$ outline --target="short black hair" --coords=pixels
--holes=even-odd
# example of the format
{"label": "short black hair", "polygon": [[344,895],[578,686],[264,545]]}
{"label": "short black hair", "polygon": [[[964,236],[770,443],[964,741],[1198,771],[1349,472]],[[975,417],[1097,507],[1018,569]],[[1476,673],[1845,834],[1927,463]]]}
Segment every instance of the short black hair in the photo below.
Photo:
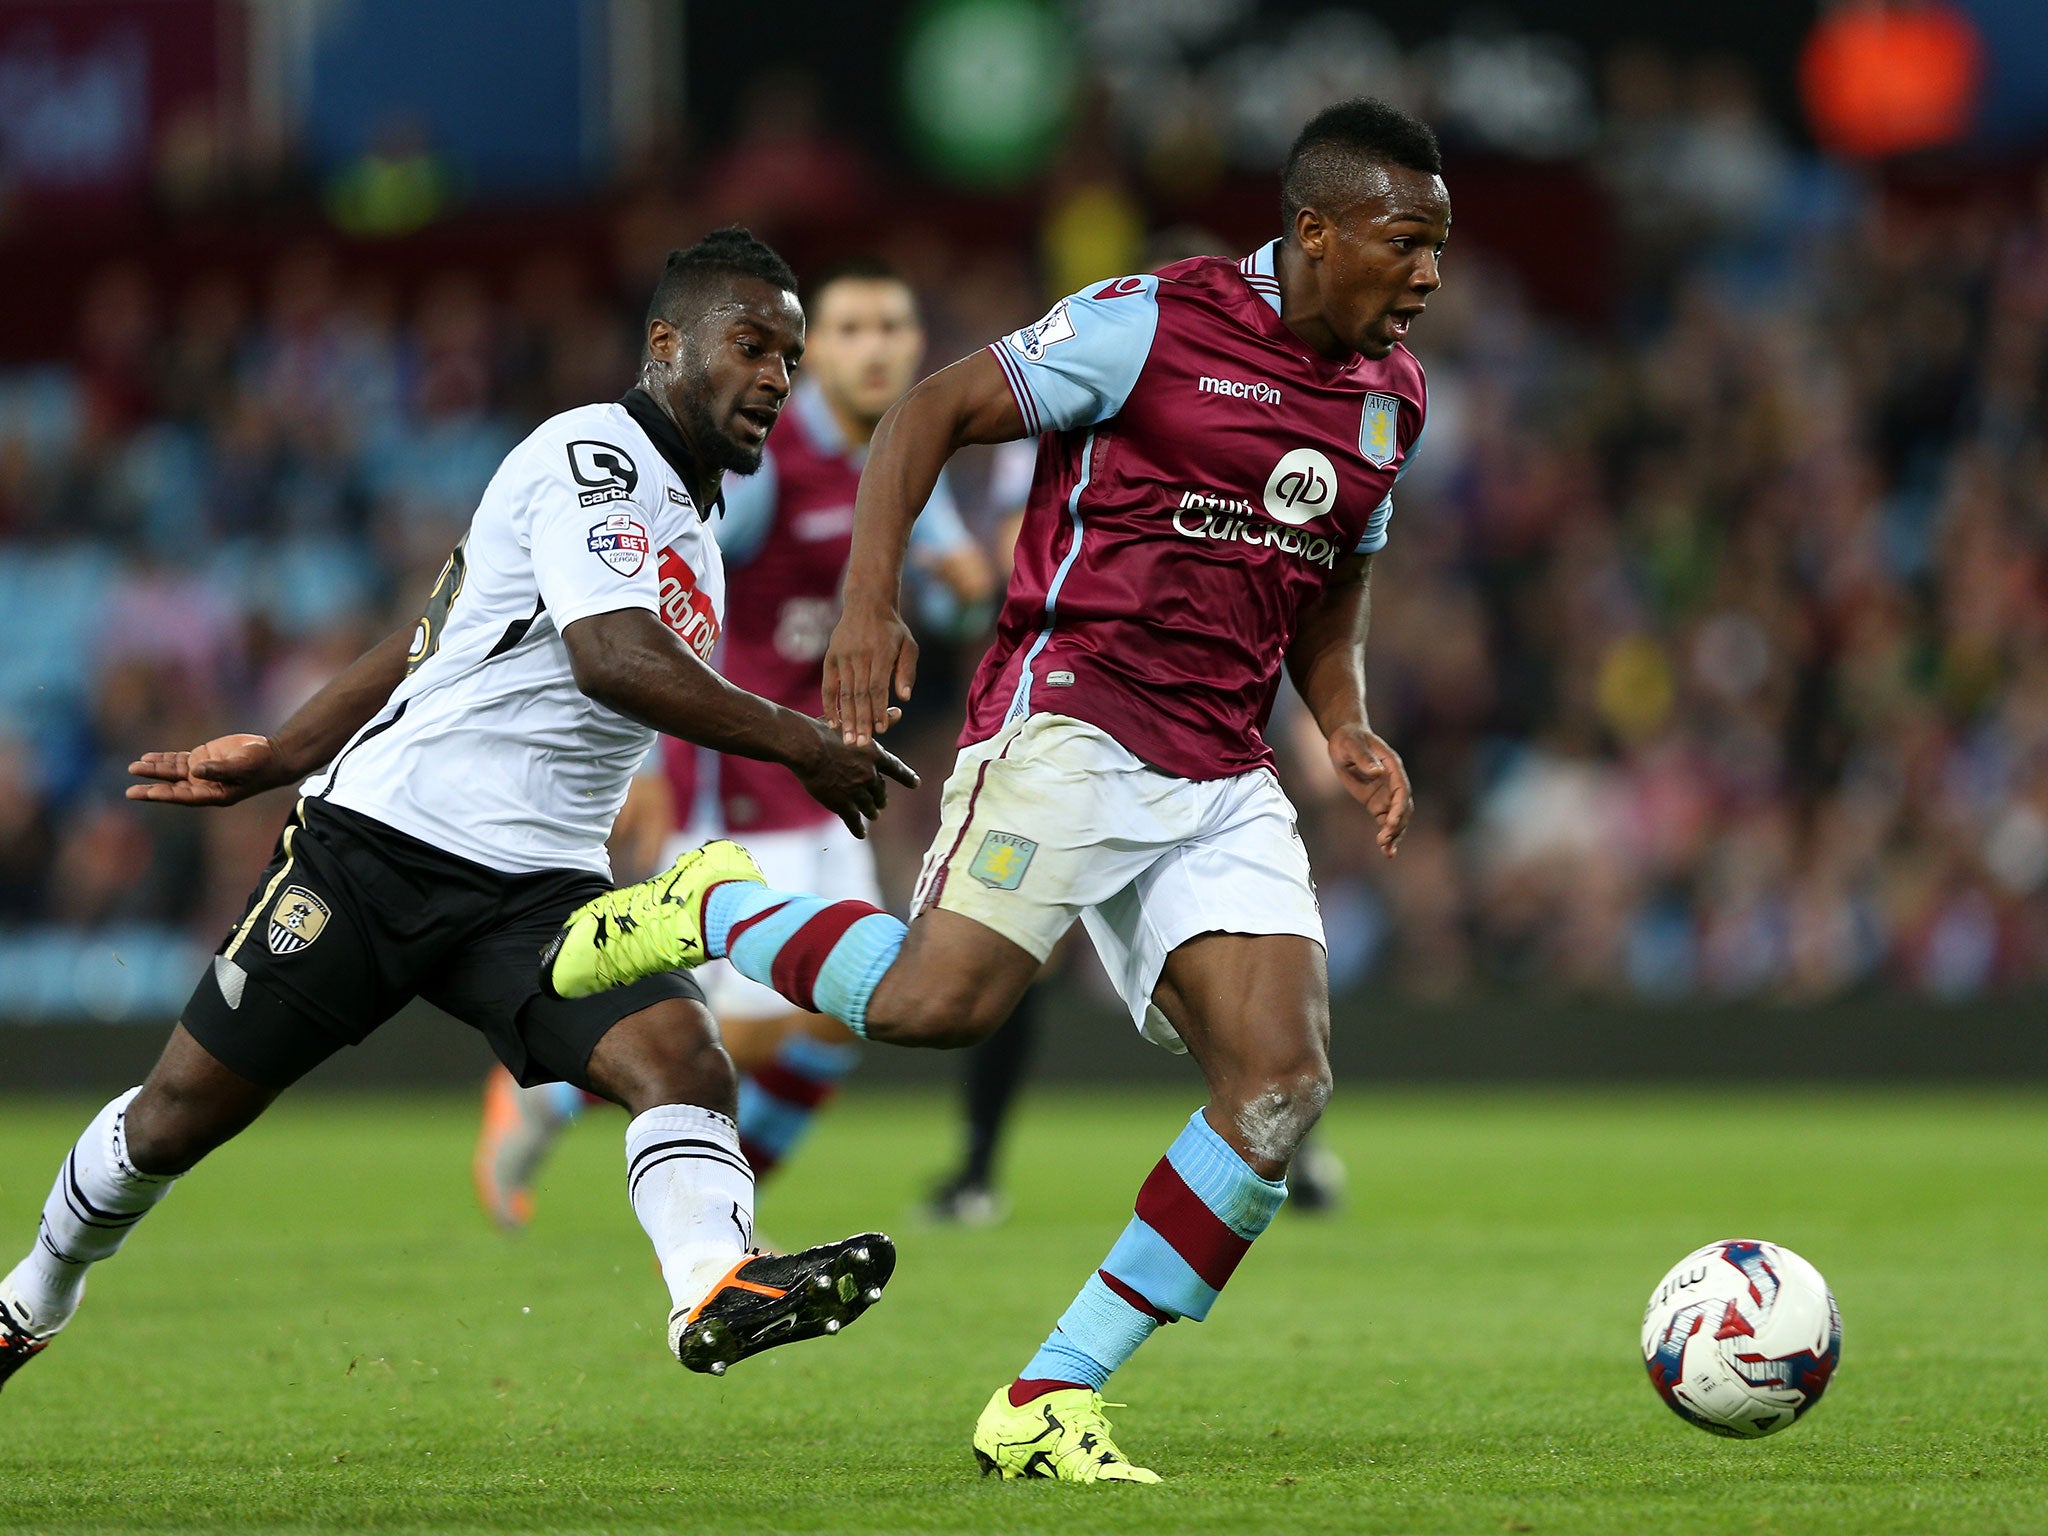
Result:
{"label": "short black hair", "polygon": [[1334,212],[1345,203],[1354,180],[1354,167],[1361,161],[1395,165],[1432,174],[1442,174],[1441,152],[1434,131],[1420,119],[1378,98],[1358,97],[1325,107],[1304,126],[1290,149],[1282,175],[1283,220],[1290,234],[1300,209],[1311,206]]}
{"label": "short black hair", "polygon": [[900,272],[886,260],[871,253],[859,253],[843,257],[825,268],[812,279],[809,292],[814,296],[833,283],[842,280],[890,281],[908,284]]}
{"label": "short black hair", "polygon": [[869,281],[898,283],[909,290],[910,283],[895,267],[880,257],[867,252],[844,257],[832,263],[813,278],[808,289],[810,302],[807,308],[815,311],[827,289],[841,281]]}
{"label": "short black hair", "polygon": [[670,252],[646,314],[649,325],[657,318],[675,322],[692,317],[714,279],[739,275],[759,279],[793,294],[799,289],[794,272],[780,255],[745,228],[731,225],[715,230],[690,247]]}

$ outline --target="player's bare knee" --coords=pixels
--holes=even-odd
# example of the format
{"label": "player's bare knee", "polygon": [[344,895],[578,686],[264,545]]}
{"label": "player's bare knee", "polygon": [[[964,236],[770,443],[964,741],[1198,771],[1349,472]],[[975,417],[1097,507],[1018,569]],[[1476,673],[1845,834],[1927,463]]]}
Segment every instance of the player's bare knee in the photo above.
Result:
{"label": "player's bare knee", "polygon": [[1321,1116],[1334,1086],[1327,1063],[1320,1056],[1244,1082],[1224,1106],[1239,1136],[1241,1146],[1254,1164],[1285,1167]]}
{"label": "player's bare knee", "polygon": [[730,1115],[734,1112],[738,1089],[738,1072],[700,1007],[684,1004],[663,1004],[621,1021],[601,1039],[588,1067],[591,1085],[636,1115],[654,1107],[679,1103],[694,1104]]}
{"label": "player's bare knee", "polygon": [[671,1104],[694,1104],[732,1117],[737,1101],[738,1077],[728,1054],[715,1044],[709,1050],[690,1053],[687,1057],[659,1058],[645,1061],[623,1074],[615,1073],[598,1086],[636,1116],[650,1109]]}

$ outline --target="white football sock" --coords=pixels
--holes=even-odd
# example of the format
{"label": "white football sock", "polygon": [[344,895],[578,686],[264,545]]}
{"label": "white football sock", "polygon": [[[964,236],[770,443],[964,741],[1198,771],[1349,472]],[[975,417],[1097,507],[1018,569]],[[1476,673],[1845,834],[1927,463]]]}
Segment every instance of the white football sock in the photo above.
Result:
{"label": "white football sock", "polygon": [[0,1284],[0,1293],[31,1331],[44,1336],[62,1328],[76,1311],[90,1265],[114,1255],[132,1228],[169,1190],[176,1177],[143,1175],[128,1159],[124,1123],[127,1105],[141,1091],[138,1086],[105,1105],[69,1153],[43,1209],[37,1244]]}
{"label": "white football sock", "polygon": [[715,1282],[743,1258],[752,1241],[755,1189],[753,1174],[740,1149],[734,1121],[702,1107],[678,1104],[653,1108],[632,1119],[625,1133],[629,1198],[657,1253],[675,1308],[688,1308],[700,1301]]}

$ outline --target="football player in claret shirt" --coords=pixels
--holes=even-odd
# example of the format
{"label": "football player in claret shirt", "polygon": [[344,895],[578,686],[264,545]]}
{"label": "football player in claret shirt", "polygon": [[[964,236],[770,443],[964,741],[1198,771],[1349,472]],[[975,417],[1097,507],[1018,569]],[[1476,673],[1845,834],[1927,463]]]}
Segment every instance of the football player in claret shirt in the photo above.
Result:
{"label": "football player in claret shirt", "polygon": [[[914,292],[891,268],[872,258],[851,258],[827,270],[806,288],[807,343],[803,371],[754,475],[728,476],[716,535],[725,567],[727,618],[714,662],[729,682],[792,709],[815,710],[851,545],[856,490],[873,431],[917,376],[925,340]],[[743,838],[775,885],[881,903],[871,847],[813,799],[789,769],[668,738],[661,743],[668,793],[653,792],[683,825],[665,859],[720,834]],[[759,1180],[795,1150],[813,1118],[858,1061],[859,1045],[840,1021],[794,1009],[780,995],[718,962],[699,975],[740,1076],[738,1125],[741,1147]],[[519,1088],[502,1066],[492,1070],[474,1168],[480,1200],[502,1227],[523,1227],[532,1210],[531,1184],[552,1143],[584,1106],[585,1097],[564,1083]],[[927,616],[984,623],[995,580],[986,557],[964,526],[943,476],[911,532],[911,559],[928,588]]]}
{"label": "football player in claret shirt", "polygon": [[660,732],[791,765],[810,793],[855,827],[882,809],[885,773],[913,786],[917,779],[886,754],[844,743],[840,731],[727,684],[705,665],[723,614],[722,564],[707,521],[725,470],[755,470],[803,350],[804,324],[789,267],[743,230],[725,229],[670,257],[650,305],[640,383],[618,402],[581,406],[542,423],[499,466],[417,623],[390,636],[315,695],[274,736],[236,735],[136,760],[130,798],[215,807],[299,781],[299,800],[243,919],[219,946],[147,1081],[107,1104],[64,1159],[31,1250],[0,1283],[0,1383],[41,1350],[77,1309],[87,1275],[206,1153],[244,1130],[294,1081],[420,996],[478,1029],[521,1082],[564,1080],[625,1106],[628,1199],[652,1241],[670,1292],[668,1346],[687,1367],[715,1373],[757,1349],[837,1331],[880,1295],[894,1261],[888,1239],[872,1233],[784,1257],[751,1251],[755,1184],[734,1130],[736,1079],[697,984],[667,970],[581,1003],[546,994],[532,957],[575,909],[612,885],[605,843],[632,776]]}
{"label": "football player in claret shirt", "polygon": [[1031,325],[924,381],[881,423],[861,485],[844,612],[825,664],[825,711],[852,742],[869,741],[913,683],[914,648],[896,607],[909,523],[959,445],[1039,435],[1038,468],[995,641],[976,675],[959,756],[907,927],[872,908],[767,887],[737,844],[711,843],[653,880],[592,902],[550,947],[550,985],[576,995],[714,955],[873,1039],[909,1045],[966,1045],[995,1029],[1077,915],[1146,1037],[1196,1058],[1210,1095],[1141,1186],[1133,1220],[1017,1379],[990,1398],[972,1438],[985,1471],[1086,1481],[1155,1481],[1110,1440],[1099,1389],[1158,1325],[1202,1317],[1285,1198],[1288,1164],[1329,1096],[1327,976],[1309,865],[1261,733],[1285,667],[1325,736],[1332,765],[1377,821],[1377,847],[1392,857],[1411,814],[1406,770],[1368,723],[1364,666],[1372,558],[1388,539],[1396,483],[1424,427],[1426,388],[1404,338],[1436,288],[1451,214],[1434,136],[1420,121],[1363,98],[1325,109],[1297,137],[1282,175],[1283,235],[1238,261],[1205,257],[1091,286]]}

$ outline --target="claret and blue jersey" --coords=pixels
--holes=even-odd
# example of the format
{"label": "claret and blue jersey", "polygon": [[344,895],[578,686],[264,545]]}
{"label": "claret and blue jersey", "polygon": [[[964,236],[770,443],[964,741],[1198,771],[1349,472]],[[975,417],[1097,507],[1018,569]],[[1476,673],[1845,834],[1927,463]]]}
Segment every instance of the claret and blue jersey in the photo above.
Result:
{"label": "claret and blue jersey", "polygon": [[991,344],[1029,430],[1044,435],[996,640],[975,679],[962,745],[990,738],[1007,720],[1033,713],[1067,714],[1101,727],[1144,761],[1183,778],[1214,779],[1272,763],[1262,733],[1300,616],[1351,552],[1374,553],[1386,543],[1393,488],[1422,432],[1427,395],[1421,365],[1400,345],[1387,358],[1333,362],[1312,352],[1281,320],[1276,241],[1238,262],[1205,257],[1106,283],[1064,299],[1038,322]]}

